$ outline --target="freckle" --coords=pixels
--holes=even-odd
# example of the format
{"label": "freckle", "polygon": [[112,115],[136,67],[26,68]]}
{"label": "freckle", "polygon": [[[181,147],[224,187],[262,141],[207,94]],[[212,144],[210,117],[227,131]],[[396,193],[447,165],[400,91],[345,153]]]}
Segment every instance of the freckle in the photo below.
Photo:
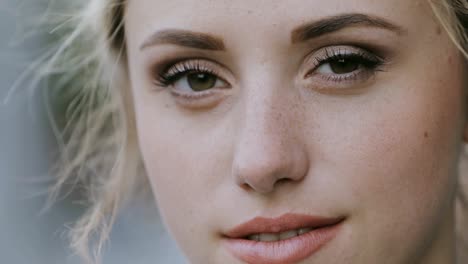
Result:
{"label": "freckle", "polygon": [[441,27],[439,25],[436,29],[436,33],[437,35],[441,35],[442,31]]}
{"label": "freckle", "polygon": [[452,56],[448,56],[448,58],[447,59],[449,64],[452,64],[453,59]]}
{"label": "freckle", "polygon": [[429,137],[429,135],[427,131],[424,133],[424,137],[427,138]]}

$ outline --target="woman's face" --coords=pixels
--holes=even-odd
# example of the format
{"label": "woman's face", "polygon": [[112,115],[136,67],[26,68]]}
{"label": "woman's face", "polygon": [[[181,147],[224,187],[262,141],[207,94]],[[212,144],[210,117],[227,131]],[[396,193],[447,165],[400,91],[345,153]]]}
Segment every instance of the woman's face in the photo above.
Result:
{"label": "woman's face", "polygon": [[360,263],[448,263],[444,257],[451,253],[453,197],[456,185],[456,166],[464,128],[464,66],[460,55],[432,14],[429,4],[423,0],[347,0],[295,0],[283,1],[261,0],[212,1],[174,0],[168,1],[141,0],[128,2],[125,21],[130,82],[134,99],[139,142],[149,178],[165,223],[191,263]]}

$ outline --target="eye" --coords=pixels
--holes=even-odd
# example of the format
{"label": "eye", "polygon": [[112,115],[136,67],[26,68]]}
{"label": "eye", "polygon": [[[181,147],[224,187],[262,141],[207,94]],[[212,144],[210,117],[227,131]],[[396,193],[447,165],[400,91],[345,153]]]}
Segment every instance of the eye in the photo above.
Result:
{"label": "eye", "polygon": [[313,63],[315,66],[312,71],[307,74],[307,77],[321,78],[330,84],[331,83],[342,83],[352,81],[364,81],[378,71],[385,61],[371,52],[356,47],[348,46],[339,46],[337,47],[327,47],[314,54]]}
{"label": "eye", "polygon": [[185,92],[200,92],[215,88],[222,88],[226,86],[225,82],[221,80],[216,76],[212,74],[204,72],[190,72],[188,73],[184,73],[178,80],[173,83],[174,89]]}
{"label": "eye", "polygon": [[331,60],[327,63],[322,64],[317,70],[319,72],[329,74],[345,74],[353,72],[357,70],[361,67],[362,67],[362,63],[358,60],[349,58],[350,59],[344,58],[339,58],[341,59],[337,59]]}
{"label": "eye", "polygon": [[213,63],[201,60],[191,60],[178,63],[168,67],[160,73],[157,74],[156,85],[164,87],[171,87],[174,93],[195,94],[206,92],[213,89],[224,88],[228,88],[229,86],[226,81],[220,78],[215,69],[216,68]]}

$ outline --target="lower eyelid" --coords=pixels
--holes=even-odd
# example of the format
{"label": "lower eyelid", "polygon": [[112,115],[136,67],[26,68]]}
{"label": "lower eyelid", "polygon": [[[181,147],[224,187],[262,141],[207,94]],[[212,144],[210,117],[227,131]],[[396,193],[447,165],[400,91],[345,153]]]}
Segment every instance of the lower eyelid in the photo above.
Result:
{"label": "lower eyelid", "polygon": [[208,90],[200,92],[182,92],[175,89],[171,89],[171,94],[175,96],[182,97],[189,99],[196,99],[203,98],[209,96],[216,92],[212,90]]}
{"label": "lower eyelid", "polygon": [[337,90],[354,90],[358,88],[367,87],[370,79],[374,78],[377,72],[374,68],[373,70],[367,69],[362,69],[358,72],[354,72],[349,74],[344,75],[328,74],[330,75],[318,74],[312,74],[307,78],[305,80],[306,86],[310,87],[310,89],[324,92],[328,91]]}
{"label": "lower eyelid", "polygon": [[361,78],[358,76],[362,73],[353,73],[349,74],[343,75],[327,74],[329,75],[319,74],[311,77],[314,78],[316,81],[318,77],[319,78],[328,82],[343,82],[356,81],[356,79]]}
{"label": "lower eyelid", "polygon": [[173,91],[171,91],[172,96],[173,95],[176,102],[185,108],[193,109],[194,110],[198,110],[212,108],[219,104],[228,94],[220,91],[212,90],[201,92],[198,94],[185,94]]}

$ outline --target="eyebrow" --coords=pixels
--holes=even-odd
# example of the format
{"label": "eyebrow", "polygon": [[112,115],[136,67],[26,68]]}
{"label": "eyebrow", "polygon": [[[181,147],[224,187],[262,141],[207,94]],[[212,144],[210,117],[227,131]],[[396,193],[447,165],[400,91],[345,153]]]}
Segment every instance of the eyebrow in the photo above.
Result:
{"label": "eyebrow", "polygon": [[316,21],[310,22],[300,26],[292,31],[291,36],[291,40],[292,44],[306,41],[315,38],[341,30],[348,27],[357,26],[364,26],[381,28],[392,31],[400,35],[407,32],[400,26],[396,25],[385,19],[379,17],[358,13],[352,13],[350,14],[345,14],[329,17]]}
{"label": "eyebrow", "polygon": [[225,50],[225,46],[222,39],[205,33],[193,32],[188,30],[174,29],[168,29],[159,31],[150,36],[146,41],[144,41],[140,48],[140,50],[150,46],[161,44],[170,44],[192,48],[205,50],[220,51]]}
{"label": "eyebrow", "polygon": [[[306,41],[315,38],[341,30],[347,27],[358,26],[364,26],[381,28],[392,31],[398,34],[403,34],[407,32],[400,26],[396,25],[385,19],[379,17],[358,13],[353,13],[349,14],[345,14],[329,17],[315,21],[310,22],[300,26],[292,31],[291,36],[291,41],[293,44]],[[155,45],[171,44],[191,48],[215,51],[223,51],[226,49],[222,38],[205,33],[195,32],[189,30],[177,29],[165,29],[152,34],[149,38],[144,41],[140,48],[142,50],[148,47]]]}

